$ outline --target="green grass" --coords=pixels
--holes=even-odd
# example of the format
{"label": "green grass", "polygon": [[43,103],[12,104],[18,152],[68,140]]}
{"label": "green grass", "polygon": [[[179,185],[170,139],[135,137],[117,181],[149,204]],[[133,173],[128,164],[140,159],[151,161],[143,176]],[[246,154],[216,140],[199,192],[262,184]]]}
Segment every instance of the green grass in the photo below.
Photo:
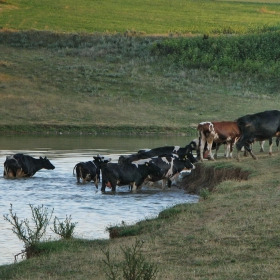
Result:
{"label": "green grass", "polygon": [[242,115],[270,109],[279,109],[279,85],[276,73],[263,75],[263,66],[254,75],[248,71],[215,71],[214,69],[186,67],[175,63],[167,57],[154,55],[151,50],[155,42],[160,43],[165,39],[149,37],[127,37],[120,35],[106,36],[81,34],[77,37],[70,34],[33,31],[23,32],[8,32],[2,31],[0,35],[0,92],[2,107],[0,114],[2,131],[12,130],[23,131],[33,127],[35,131],[39,132],[45,129],[51,132],[63,128],[74,131],[103,132],[113,131],[132,132],[162,132],[169,133],[180,132],[193,133],[198,122],[209,120],[233,120]]}
{"label": "green grass", "polygon": [[145,0],[137,1],[122,0],[112,1],[100,1],[84,0],[78,2],[74,0],[61,0],[55,1],[47,0],[43,1],[29,0],[22,1],[16,0],[7,0],[0,2],[0,25],[3,28],[26,30],[32,29],[71,32],[119,32],[134,31],[141,32],[145,34],[175,34],[223,32],[230,29],[236,33],[243,33],[249,30],[254,30],[264,25],[279,26],[280,22],[279,18],[280,10],[279,2],[274,0],[254,1],[209,1],[175,0],[171,2],[166,0],[154,1]]}
{"label": "green grass", "polygon": [[[211,43],[229,40],[227,36],[215,39],[216,34],[233,34],[254,33],[258,39],[264,36],[273,36],[278,33],[280,6],[277,0],[265,1],[144,1],[78,1],[25,1],[1,0],[0,5],[0,93],[1,100],[0,130],[21,132],[68,131],[142,133],[160,132],[167,133],[195,133],[197,124],[202,121],[223,120],[233,120],[242,115],[270,109],[279,109],[279,74],[269,71],[270,63],[266,63],[266,51],[262,57],[262,64],[246,65],[239,62],[241,67],[216,68],[209,64],[187,65],[169,57],[167,53],[157,54],[150,52],[156,44],[163,45],[167,35],[171,37],[198,33],[208,35]],[[231,179],[218,184],[206,199],[192,205],[179,205],[161,212],[158,218],[142,221],[133,226],[126,226],[124,235],[135,235],[145,241],[142,251],[144,255],[159,265],[158,279],[279,279],[279,258],[280,230],[278,221],[280,192],[279,181],[279,154],[270,157],[264,153],[257,162],[248,157],[239,162],[219,159],[216,163],[203,163],[213,168],[212,172],[204,172],[210,179],[205,183],[213,183],[212,174]],[[38,257],[12,265],[0,266],[0,279],[106,279],[103,263],[104,255],[101,251],[108,247],[119,261],[122,246],[133,246],[136,237],[125,237],[107,241],[87,241],[77,240],[48,242],[40,244],[45,253]],[[251,173],[247,181],[237,181],[227,175],[232,169],[243,170]],[[231,60],[230,52],[234,44],[228,44],[227,54]],[[239,35],[230,40],[234,42],[243,39]],[[204,170],[201,163],[197,170]],[[224,62],[218,58],[215,63]],[[199,36],[192,41],[203,39]]]}
{"label": "green grass", "polygon": [[[134,226],[125,225],[123,235],[137,235],[107,240],[82,240],[78,239],[48,242],[41,244],[41,249],[46,252],[39,257],[13,265],[0,266],[0,279],[37,279],[41,278],[64,279],[106,279],[105,273],[106,269],[103,264],[104,257],[103,251],[108,249],[112,253],[111,264],[116,266],[122,259],[121,247],[125,246],[132,247],[135,242],[135,238],[144,242],[141,252],[145,258],[158,265],[159,270],[157,279],[245,279],[279,279],[279,261],[280,227],[278,221],[280,192],[278,174],[279,153],[275,153],[272,157],[266,154],[258,154],[259,160],[255,161],[248,157],[239,162],[232,160],[230,165],[234,168],[257,170],[256,174],[245,181],[226,180],[215,186],[209,197],[195,204],[181,204],[162,211],[157,218],[148,219],[139,222]],[[228,160],[220,159],[215,163],[206,161],[203,165],[210,168],[223,165],[228,166]],[[225,172],[230,172],[227,167]]]}

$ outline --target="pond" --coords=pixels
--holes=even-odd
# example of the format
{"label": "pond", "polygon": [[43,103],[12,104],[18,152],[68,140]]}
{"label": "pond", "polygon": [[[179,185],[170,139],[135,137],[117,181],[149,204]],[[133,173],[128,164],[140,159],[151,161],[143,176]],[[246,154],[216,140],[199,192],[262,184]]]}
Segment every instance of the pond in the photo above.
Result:
{"label": "pond", "polygon": [[[189,195],[173,186],[170,190],[163,191],[159,188],[153,187],[143,187],[141,191],[134,193],[130,192],[127,186],[117,187],[116,193],[111,193],[110,189],[106,189],[106,194],[100,193],[101,185],[97,190],[93,183],[77,184],[76,179],[73,175],[73,168],[77,162],[92,160],[92,156],[99,154],[109,155],[115,163],[121,154],[128,154],[144,148],[153,148],[168,145],[175,145],[184,146],[190,142],[193,137],[174,136],[105,136],[83,135],[76,136],[63,134],[56,135],[24,136],[2,135],[0,141],[0,170],[1,174],[0,179],[1,186],[0,191],[0,265],[13,263],[15,255],[23,250],[23,244],[11,230],[12,226],[2,216],[9,213],[10,203],[20,220],[27,218],[31,223],[31,212],[29,204],[35,206],[42,205],[48,208],[49,213],[54,209],[53,217],[57,217],[62,221],[71,214],[72,222],[76,222],[75,237],[94,239],[109,238],[109,234],[105,230],[107,226],[119,224],[123,221],[128,225],[144,219],[154,217],[165,208],[180,203],[194,203],[198,201],[198,197]],[[3,179],[3,164],[7,156],[16,153],[24,153],[34,157],[45,156],[55,165],[55,170],[42,170],[38,172],[31,178],[15,179]],[[57,239],[56,235],[48,228],[46,238]]]}

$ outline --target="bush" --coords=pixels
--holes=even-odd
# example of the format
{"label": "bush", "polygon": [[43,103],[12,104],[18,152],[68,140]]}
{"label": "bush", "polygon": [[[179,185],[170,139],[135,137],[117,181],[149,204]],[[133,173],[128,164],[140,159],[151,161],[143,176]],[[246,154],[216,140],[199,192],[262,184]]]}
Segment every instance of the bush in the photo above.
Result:
{"label": "bush", "polygon": [[112,260],[109,251],[102,251],[105,255],[106,259],[102,260],[105,266],[107,278],[112,280],[121,279],[120,273],[121,275],[122,273],[123,279],[130,280],[150,280],[155,279],[158,272],[157,264],[153,264],[145,260],[145,257],[141,253],[141,249],[143,245],[144,241],[136,239],[135,245],[131,247],[125,246],[120,248],[124,256],[124,261],[117,263]]}
{"label": "bush", "polygon": [[25,250],[15,256],[15,260],[18,255],[23,254],[28,258],[39,253],[36,249],[36,245],[41,239],[44,235],[46,231],[47,226],[48,226],[53,213],[53,209],[49,217],[48,209],[42,205],[36,207],[30,204],[29,203],[30,210],[31,208],[32,216],[33,226],[30,225],[28,218],[20,221],[16,213],[13,213],[12,204],[10,204],[11,208],[9,210],[10,214],[3,215],[5,220],[9,222],[13,226],[12,230],[17,236],[20,240],[24,242]]}
{"label": "bush", "polygon": [[71,223],[71,215],[68,217],[66,214],[66,220],[65,218],[64,222],[60,222],[60,221],[56,216],[54,219],[53,225],[53,229],[51,228],[52,231],[60,236],[64,239],[69,239],[73,238],[74,230],[77,223]]}
{"label": "bush", "polygon": [[279,65],[280,55],[280,50],[278,46],[280,45],[280,32],[268,32],[261,34],[254,34],[235,36],[226,36],[210,37],[210,36],[186,38],[176,38],[163,40],[162,42],[154,43],[152,47],[152,53],[161,57],[165,56],[171,62],[181,66],[192,68],[202,68],[214,70],[220,72],[231,71],[245,71],[253,74],[255,73],[264,74],[268,72],[280,77]]}

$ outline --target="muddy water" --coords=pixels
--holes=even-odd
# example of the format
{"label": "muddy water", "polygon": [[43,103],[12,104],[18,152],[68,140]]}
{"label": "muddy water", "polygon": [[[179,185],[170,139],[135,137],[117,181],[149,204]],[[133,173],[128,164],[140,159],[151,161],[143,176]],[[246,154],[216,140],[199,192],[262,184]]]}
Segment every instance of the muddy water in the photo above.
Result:
{"label": "muddy water", "polygon": [[[48,208],[50,213],[54,209],[53,216],[57,216],[60,220],[64,220],[67,214],[72,216],[72,222],[77,222],[75,232],[77,237],[93,239],[108,238],[108,232],[104,231],[107,226],[121,223],[123,221],[128,224],[147,218],[156,216],[163,209],[179,203],[194,203],[199,198],[187,194],[175,187],[168,191],[153,187],[145,187],[137,193],[130,193],[127,186],[117,188],[117,193],[112,193],[108,188],[106,194],[102,194],[92,183],[82,185],[76,183],[76,179],[73,175],[73,168],[77,162],[92,160],[92,156],[97,154],[108,155],[116,162],[120,154],[126,154],[145,148],[151,148],[168,145],[177,145],[184,146],[190,142],[192,138],[182,137],[132,137],[94,136],[71,136],[67,135],[49,136],[2,136],[0,140],[0,219],[0,265],[12,263],[15,255],[23,250],[23,243],[12,233],[10,225],[2,216],[9,213],[10,203],[20,220],[28,218],[31,223],[31,213],[29,203],[35,206],[42,205]],[[38,172],[31,178],[8,180],[3,178],[3,164],[7,155],[11,155],[20,152],[36,157],[47,156],[56,168],[52,170],[42,170]],[[46,238],[57,238],[48,228]]]}

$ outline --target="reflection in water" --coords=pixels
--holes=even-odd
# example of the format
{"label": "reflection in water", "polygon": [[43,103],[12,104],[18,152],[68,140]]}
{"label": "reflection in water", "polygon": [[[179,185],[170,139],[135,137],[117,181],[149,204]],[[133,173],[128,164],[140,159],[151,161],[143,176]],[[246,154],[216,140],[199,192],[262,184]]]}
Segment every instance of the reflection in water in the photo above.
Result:
{"label": "reflection in water", "polygon": [[[76,226],[76,236],[89,239],[108,238],[108,233],[104,231],[107,226],[123,222],[132,223],[157,215],[163,209],[179,203],[196,202],[198,197],[188,195],[174,187],[170,190],[162,191],[156,188],[146,187],[136,193],[131,193],[127,186],[119,187],[116,193],[108,191],[105,195],[100,192],[101,187],[97,190],[93,183],[85,184],[77,184],[76,179],[73,175],[73,168],[77,162],[91,160],[93,155],[99,154],[110,155],[115,162],[121,154],[133,152],[143,148],[151,148],[168,145],[179,145],[184,146],[190,142],[191,138],[181,137],[144,137],[74,136],[2,136],[0,140],[1,147],[0,156],[0,171],[3,175],[3,164],[7,155],[22,152],[35,157],[47,156],[55,166],[55,170],[42,170],[36,173],[34,177],[14,180],[8,180],[0,176],[0,209],[2,215],[9,213],[10,204],[13,204],[13,210],[21,220],[27,218],[31,221],[31,211],[28,204],[48,206],[49,212],[54,208],[54,213],[60,220],[64,220],[67,214],[72,216],[72,222],[79,222]],[[11,225],[2,218],[0,222],[0,265],[12,263],[15,255],[23,249],[23,245],[11,230]],[[46,237],[57,238],[49,228]]]}

